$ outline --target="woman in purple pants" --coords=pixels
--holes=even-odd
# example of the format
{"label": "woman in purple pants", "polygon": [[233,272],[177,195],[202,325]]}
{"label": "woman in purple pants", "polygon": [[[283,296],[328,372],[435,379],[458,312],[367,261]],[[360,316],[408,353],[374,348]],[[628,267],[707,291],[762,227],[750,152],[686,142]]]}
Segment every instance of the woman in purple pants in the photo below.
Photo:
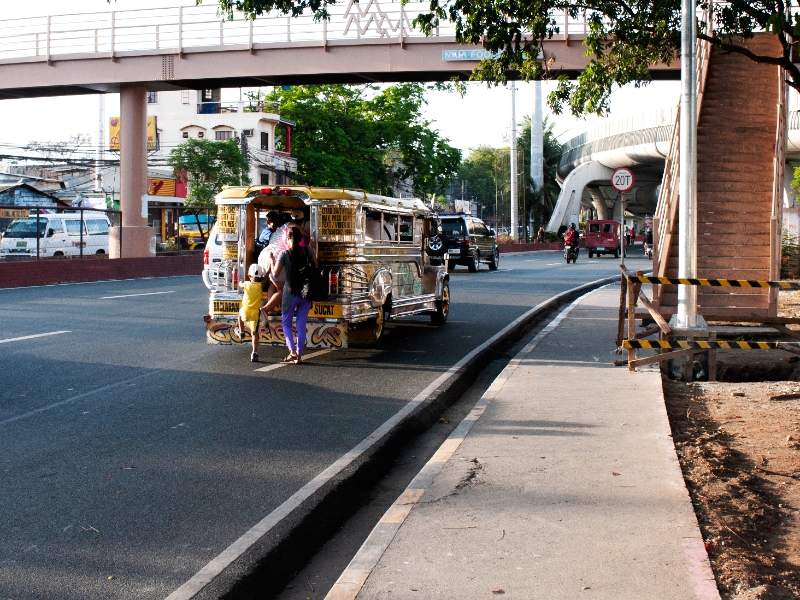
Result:
{"label": "woman in purple pants", "polygon": [[[309,246],[301,246],[302,234],[298,228],[293,228],[288,232],[287,248],[279,254],[272,275],[277,279],[283,270],[286,270],[286,284],[283,291],[282,304],[282,326],[289,353],[282,361],[286,363],[300,364],[306,338],[306,325],[309,312],[312,306],[312,302],[302,297],[301,292],[303,281],[300,273],[301,269],[309,265],[318,266],[317,260]],[[296,317],[297,342],[295,342],[292,326],[292,321]]]}

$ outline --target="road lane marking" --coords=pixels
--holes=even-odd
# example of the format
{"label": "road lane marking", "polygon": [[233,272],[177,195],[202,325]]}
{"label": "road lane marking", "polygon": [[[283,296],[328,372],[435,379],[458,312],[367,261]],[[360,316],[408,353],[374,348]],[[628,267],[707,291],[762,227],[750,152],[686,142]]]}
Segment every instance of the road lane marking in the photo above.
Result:
{"label": "road lane marking", "polygon": [[384,554],[408,516],[445,465],[453,456],[478,420],[512,374],[545,336],[555,330],[571,311],[588,296],[596,292],[595,290],[581,296],[566,307],[515,356],[491,384],[469,413],[442,444],[379,521],[354,557],[326,595],[325,600],[355,600],[361,591],[366,581]]}
{"label": "road lane marking", "polygon": [[146,293],[133,294],[102,297],[98,299],[112,299],[133,297],[154,295],[167,294],[175,293],[174,289],[173,291],[166,291]]}
{"label": "road lane marking", "polygon": [[[276,363],[263,367],[255,369],[255,372],[267,372],[288,366],[296,366],[292,363]],[[304,360],[331,352],[335,350],[335,347],[326,349],[311,353],[303,356]]]}
{"label": "road lane marking", "polygon": [[50,336],[68,333],[72,331],[54,331],[56,332],[51,332],[39,334],[25,336],[14,338],[0,340],[0,344],[31,339]]}

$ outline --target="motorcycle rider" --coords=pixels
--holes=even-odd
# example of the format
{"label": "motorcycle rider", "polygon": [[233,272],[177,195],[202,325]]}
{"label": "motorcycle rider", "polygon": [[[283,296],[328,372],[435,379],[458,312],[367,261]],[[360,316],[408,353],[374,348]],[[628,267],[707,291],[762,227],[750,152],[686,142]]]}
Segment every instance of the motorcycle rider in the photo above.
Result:
{"label": "motorcycle rider", "polygon": [[574,223],[571,223],[568,229],[564,235],[565,245],[571,248],[575,253],[575,257],[577,258],[579,251],[579,237]]}

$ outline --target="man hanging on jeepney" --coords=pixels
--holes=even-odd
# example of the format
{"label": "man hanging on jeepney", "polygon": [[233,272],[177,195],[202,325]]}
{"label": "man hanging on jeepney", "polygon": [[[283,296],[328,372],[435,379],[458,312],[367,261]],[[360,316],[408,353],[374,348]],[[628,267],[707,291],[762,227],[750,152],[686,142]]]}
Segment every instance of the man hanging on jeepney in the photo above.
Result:
{"label": "man hanging on jeepney", "polygon": [[272,234],[279,226],[279,213],[270,210],[265,217],[266,225],[259,236],[255,243],[256,249],[261,252],[268,244]]}

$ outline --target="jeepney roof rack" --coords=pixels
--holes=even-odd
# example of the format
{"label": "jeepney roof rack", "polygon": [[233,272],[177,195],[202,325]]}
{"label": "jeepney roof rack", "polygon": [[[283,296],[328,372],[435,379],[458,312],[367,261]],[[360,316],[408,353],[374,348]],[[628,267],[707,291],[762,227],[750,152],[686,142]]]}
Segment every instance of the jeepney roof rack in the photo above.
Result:
{"label": "jeepney roof rack", "polygon": [[249,204],[253,199],[266,196],[273,197],[282,197],[300,200],[307,205],[316,200],[353,200],[378,207],[393,209],[404,209],[419,212],[430,213],[430,208],[417,198],[397,198],[368,193],[361,189],[280,185],[260,185],[258,186],[225,186],[215,199],[216,205],[237,204]]}

